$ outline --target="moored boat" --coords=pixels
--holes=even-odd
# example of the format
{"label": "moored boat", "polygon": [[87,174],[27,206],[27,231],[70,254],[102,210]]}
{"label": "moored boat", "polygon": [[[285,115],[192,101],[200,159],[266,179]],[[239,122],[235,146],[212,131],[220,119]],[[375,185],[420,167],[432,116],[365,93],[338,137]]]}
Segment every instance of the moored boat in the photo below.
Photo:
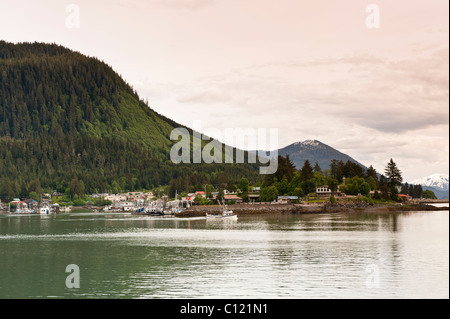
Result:
{"label": "moored boat", "polygon": [[46,215],[50,214],[50,209],[47,207],[42,207],[40,208],[40,212],[41,216],[43,214],[48,214]]}

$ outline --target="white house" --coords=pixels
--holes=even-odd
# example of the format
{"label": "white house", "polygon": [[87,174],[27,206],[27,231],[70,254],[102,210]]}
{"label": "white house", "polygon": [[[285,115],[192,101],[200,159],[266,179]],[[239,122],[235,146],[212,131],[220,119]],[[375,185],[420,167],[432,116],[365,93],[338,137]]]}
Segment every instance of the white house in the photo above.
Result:
{"label": "white house", "polygon": [[108,200],[110,200],[112,202],[122,202],[127,200],[127,196],[124,194],[112,194],[107,196],[103,199]]}
{"label": "white house", "polygon": [[288,204],[299,199],[298,198],[297,196],[278,196],[277,201],[280,204]]}
{"label": "white house", "polygon": [[316,194],[319,196],[331,196],[332,192],[328,185],[323,185],[325,186],[317,187],[316,190]]}

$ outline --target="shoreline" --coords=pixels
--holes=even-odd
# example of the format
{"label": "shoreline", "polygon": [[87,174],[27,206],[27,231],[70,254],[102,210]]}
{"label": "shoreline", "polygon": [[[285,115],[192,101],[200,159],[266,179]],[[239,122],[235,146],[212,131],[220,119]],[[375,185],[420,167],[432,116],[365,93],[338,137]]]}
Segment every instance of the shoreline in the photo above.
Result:
{"label": "shoreline", "polygon": [[[418,211],[448,211],[450,207],[437,207],[422,202],[410,204],[397,204],[393,203],[379,204],[369,204],[365,202],[343,203],[329,203],[289,204],[249,204],[251,203],[227,205],[227,207],[239,215],[245,215],[249,216],[262,215],[297,214],[317,214],[340,213],[359,213],[363,212],[370,213],[395,212]],[[220,205],[197,205],[176,214],[175,217],[203,217],[207,213],[220,214],[222,210]],[[92,211],[103,212],[103,207],[87,205],[83,205],[73,209],[73,211]],[[7,214],[7,211],[0,211],[0,215]],[[39,213],[31,213],[31,215],[39,215]]]}
{"label": "shoreline", "polygon": [[[423,204],[406,205],[386,204],[375,204],[371,205],[366,203],[362,204],[349,205],[331,204],[328,203],[324,204],[259,204],[255,205],[249,204],[236,204],[226,206],[238,215],[260,215],[283,214],[316,214],[339,213],[367,212],[370,213],[414,211],[448,211],[449,207],[439,207]],[[204,206],[194,206],[178,214],[177,217],[190,217],[205,216],[206,212],[220,214],[221,210],[220,205],[206,205]]]}

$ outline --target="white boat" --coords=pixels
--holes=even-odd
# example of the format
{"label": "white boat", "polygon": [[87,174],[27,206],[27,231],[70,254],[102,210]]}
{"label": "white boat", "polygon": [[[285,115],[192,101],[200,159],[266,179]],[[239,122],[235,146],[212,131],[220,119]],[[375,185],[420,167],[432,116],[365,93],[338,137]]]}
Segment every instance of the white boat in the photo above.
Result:
{"label": "white boat", "polygon": [[207,212],[206,216],[207,220],[225,220],[223,219],[232,220],[236,220],[239,218],[238,217],[232,210],[228,209],[227,208],[225,204],[221,204],[219,200],[218,202],[222,209],[222,213],[220,214],[208,214]]}
{"label": "white boat", "polygon": [[50,214],[50,208],[47,206],[43,206],[45,207],[41,207],[40,210],[40,214],[46,214],[46,215]]}
{"label": "white boat", "polygon": [[217,214],[208,214],[207,212],[206,216],[207,220],[225,220],[223,219],[232,220],[237,220],[238,218],[239,217],[235,214],[234,214],[232,210],[229,210],[225,211],[221,214],[215,215]]}

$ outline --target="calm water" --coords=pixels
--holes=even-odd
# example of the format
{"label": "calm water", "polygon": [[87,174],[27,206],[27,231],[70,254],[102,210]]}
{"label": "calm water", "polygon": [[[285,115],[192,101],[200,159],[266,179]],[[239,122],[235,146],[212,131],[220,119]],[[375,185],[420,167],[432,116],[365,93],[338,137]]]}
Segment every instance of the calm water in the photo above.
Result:
{"label": "calm water", "polygon": [[[68,213],[51,216],[22,216],[0,215],[0,298],[256,298],[449,298],[449,224],[448,211],[368,214],[364,213],[266,217],[241,217],[235,222],[131,216],[118,214]],[[80,288],[66,288],[66,267],[75,263],[80,269]]]}

